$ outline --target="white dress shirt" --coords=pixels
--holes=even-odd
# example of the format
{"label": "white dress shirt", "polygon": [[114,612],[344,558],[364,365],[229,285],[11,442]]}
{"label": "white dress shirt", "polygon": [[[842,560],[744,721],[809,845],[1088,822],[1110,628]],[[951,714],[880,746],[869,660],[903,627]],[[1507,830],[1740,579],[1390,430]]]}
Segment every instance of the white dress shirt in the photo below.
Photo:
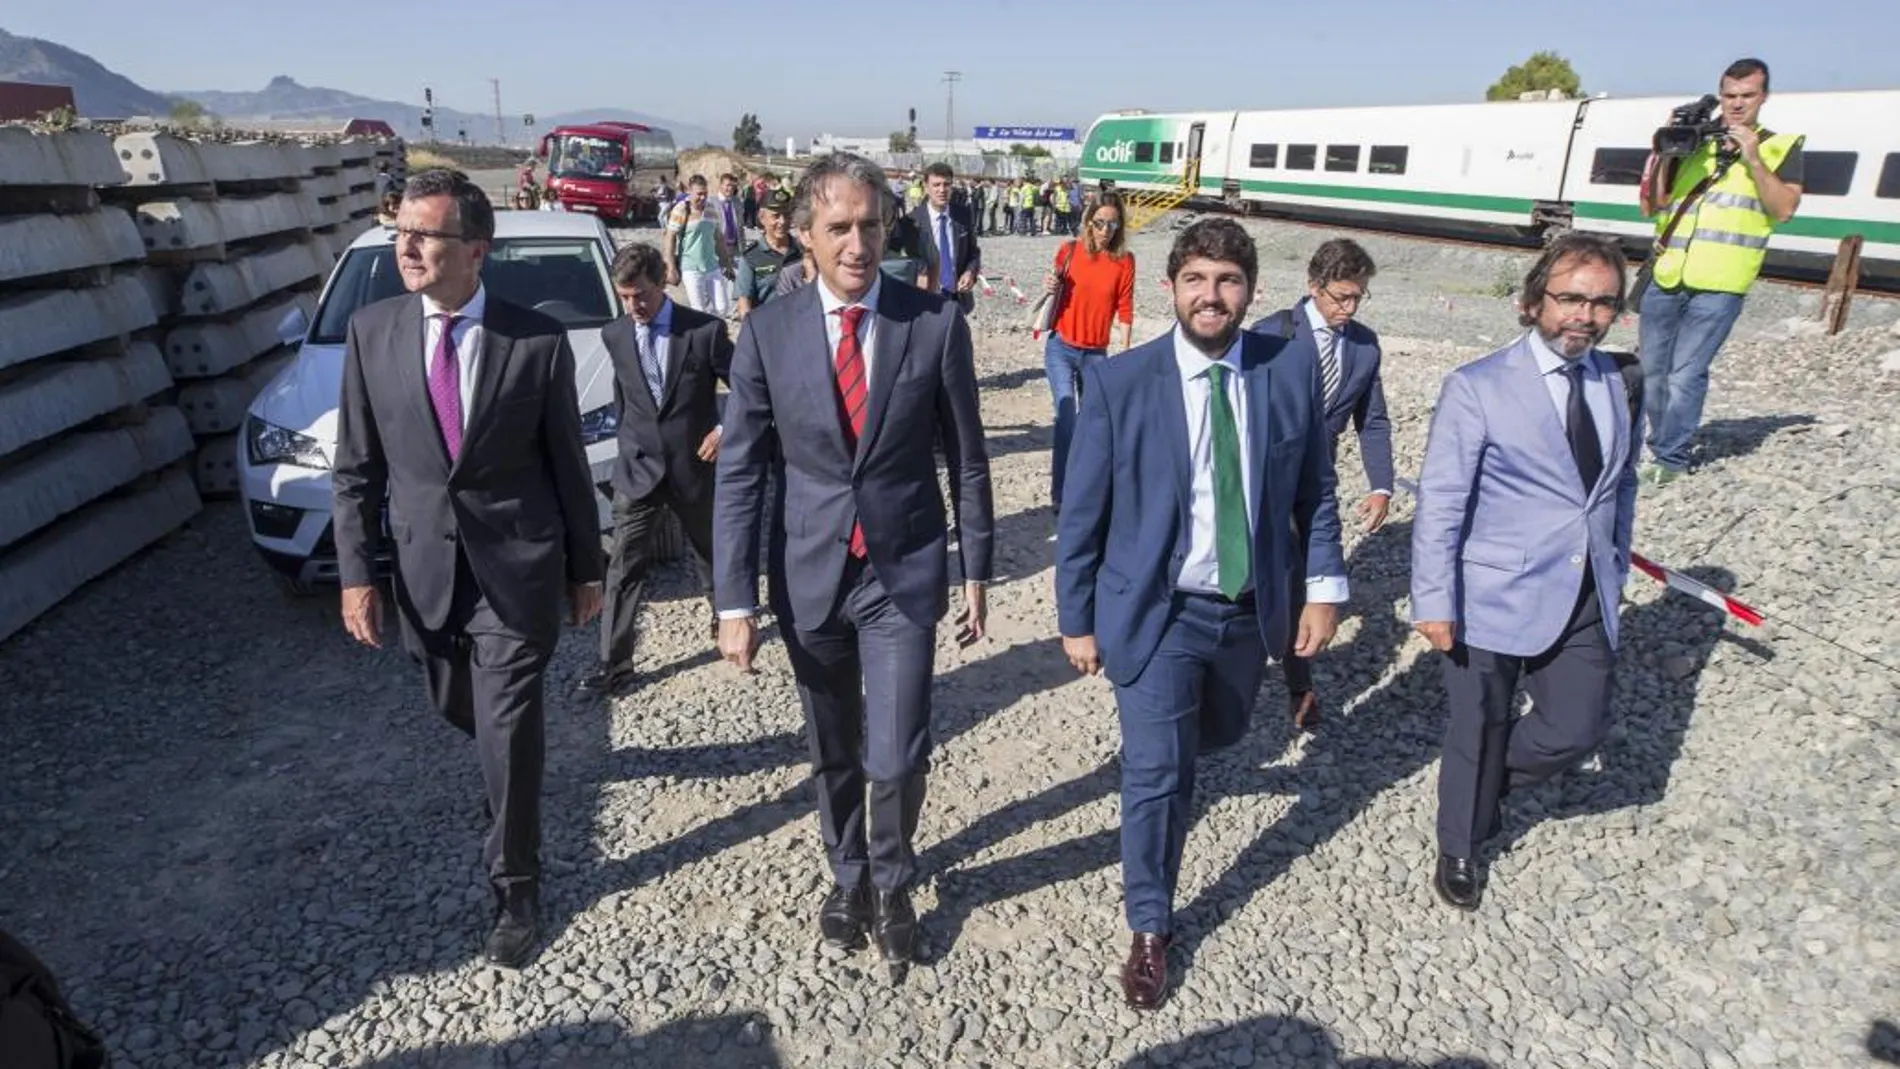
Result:
{"label": "white dress shirt", "polygon": [[822,277],[816,280],[828,343],[826,371],[835,379],[836,358],[842,337],[842,317],[839,310],[851,306],[862,306],[868,311],[859,321],[857,333],[864,362],[867,392],[875,380],[876,368],[873,355],[878,319],[876,311],[882,283],[882,272],[878,271],[870,288],[859,301],[849,302],[834,294]]}
{"label": "white dress shirt", "polygon": [[426,294],[422,296],[424,317],[424,341],[422,353],[424,383],[428,382],[445,320],[440,316],[452,314],[461,317],[455,326],[454,343],[458,359],[460,409],[462,428],[466,431],[470,415],[477,372],[484,339],[483,319],[485,312],[485,285],[479,284],[474,294],[459,310],[448,310]]}
{"label": "white dress shirt", "polygon": [[[1608,465],[1607,450],[1611,447],[1613,431],[1613,405],[1617,403],[1603,367],[1602,359],[1593,348],[1580,358],[1584,362],[1583,385],[1585,401],[1590,408],[1603,464]],[[1531,349],[1557,416],[1559,428],[1567,434],[1570,385],[1564,372],[1571,362],[1549,346],[1536,329],[1527,332]]]}
{"label": "white dress shirt", "polygon": [[[1189,442],[1191,482],[1189,547],[1177,581],[1177,588],[1190,592],[1216,594],[1220,593],[1216,547],[1216,503],[1212,447],[1212,397],[1210,367],[1217,362],[1226,368],[1224,380],[1238,435],[1243,491],[1250,537],[1256,525],[1257,474],[1248,462],[1250,433],[1249,404],[1240,365],[1241,338],[1237,337],[1218,361],[1211,360],[1188,340],[1178,325],[1174,332],[1174,352],[1181,375]],[[1343,603],[1350,597],[1346,576],[1310,576],[1306,578],[1308,603]],[[1253,589],[1255,577],[1251,568],[1247,590]]]}

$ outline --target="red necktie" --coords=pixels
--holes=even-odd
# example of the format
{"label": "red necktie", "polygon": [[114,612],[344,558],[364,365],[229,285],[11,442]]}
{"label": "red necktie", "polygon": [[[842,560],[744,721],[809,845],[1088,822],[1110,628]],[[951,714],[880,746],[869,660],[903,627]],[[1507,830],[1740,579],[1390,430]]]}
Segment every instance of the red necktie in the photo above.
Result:
{"label": "red necktie", "polygon": [[[849,306],[839,310],[841,321],[841,334],[835,359],[836,380],[839,392],[841,421],[848,452],[854,455],[863,429],[868,394],[866,368],[857,332],[858,326],[867,310],[861,306]],[[851,555],[862,560],[867,552],[861,524],[854,519],[849,546]]]}

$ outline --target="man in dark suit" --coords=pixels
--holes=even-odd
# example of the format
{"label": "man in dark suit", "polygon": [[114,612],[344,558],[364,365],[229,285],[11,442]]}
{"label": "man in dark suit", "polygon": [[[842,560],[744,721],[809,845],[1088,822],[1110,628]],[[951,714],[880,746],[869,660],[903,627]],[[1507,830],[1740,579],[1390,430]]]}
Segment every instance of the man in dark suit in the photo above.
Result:
{"label": "man in dark suit", "polygon": [[638,678],[631,660],[637,640],[637,619],[657,533],[666,509],[677,515],[711,598],[712,476],[721,438],[715,386],[728,377],[733,349],[723,320],[676,304],[666,296],[664,254],[650,245],[635,242],[620,249],[612,267],[613,282],[629,314],[610,323],[601,333],[614,365],[618,455],[613,481],[613,539],[602,619],[600,665],[578,685],[583,693],[606,695],[622,692]]}
{"label": "man in dark suit", "polygon": [[[1377,269],[1369,255],[1352,239],[1338,238],[1322,243],[1309,262],[1309,295],[1290,309],[1281,310],[1255,323],[1250,330],[1284,339],[1292,347],[1310,351],[1320,370],[1325,423],[1332,457],[1336,458],[1338,441],[1350,420],[1356,431],[1370,490],[1356,509],[1363,533],[1370,534],[1383,526],[1391,498],[1394,475],[1390,424],[1384,399],[1380,365],[1382,356],[1376,333],[1352,317],[1370,299],[1369,284]],[[1321,718],[1320,704],[1313,691],[1310,661],[1289,648],[1281,652],[1293,724],[1302,731],[1316,730]],[[1305,584],[1294,583],[1295,613],[1300,607]]]}
{"label": "man in dark suit", "polygon": [[385,510],[397,557],[393,589],[405,649],[422,662],[433,708],[477,742],[491,823],[483,852],[497,907],[486,955],[497,964],[516,968],[527,960],[537,936],[541,787],[543,778],[545,669],[558,638],[564,592],[572,607],[569,622],[582,626],[599,610],[601,569],[596,508],[581,437],[573,355],[558,321],[487,296],[480,273],[494,233],[494,214],[483,192],[456,171],[432,170],[410,177],[396,224],[396,260],[409,294],[358,310],[349,324],[333,475],[334,525],[346,629],[362,643],[380,647],[382,608],[372,561]]}
{"label": "man in dark suit", "polygon": [[952,200],[954,173],[948,164],[936,162],[925,168],[925,201],[910,214],[923,234],[928,267],[936,286],[947,299],[951,299],[967,314],[973,310],[975,280],[982,263],[973,216],[966,201]]}
{"label": "man in dark suit", "polygon": [[[1138,1009],[1154,1009],[1165,1000],[1173,899],[1192,810],[1197,755],[1238,742],[1246,730],[1266,654],[1288,646],[1309,657],[1330,642],[1347,588],[1317,369],[1310,350],[1240,329],[1258,275],[1253,239],[1232,219],[1208,219],[1190,226],[1177,237],[1167,264],[1178,326],[1166,336],[1088,368],[1058,525],[1056,590],[1063,650],[1085,675],[1104,671],[1115,687],[1122,737],[1121,836],[1126,917],[1134,937],[1120,976],[1126,1001]],[[1290,624],[1294,583],[1309,585],[1295,630]],[[1309,563],[1305,579],[1291,565],[1301,553]],[[1306,533],[1303,548],[1292,545],[1294,528]]]}
{"label": "man in dark suit", "polygon": [[[1414,626],[1442,654],[1449,709],[1439,780],[1437,894],[1454,909],[1477,909],[1484,883],[1477,849],[1500,829],[1500,798],[1563,772],[1597,748],[1607,731],[1618,638],[1617,605],[1628,574],[1637,484],[1637,419],[1613,357],[1594,348],[1622,310],[1627,285],[1625,256],[1614,238],[1571,232],[1552,242],[1525,279],[1518,318],[1529,331],[1510,346],[1456,368],[1445,380],[1431,422],[1413,527],[1411,597]],[[1513,696],[1521,679],[1533,702],[1529,714],[1516,715]]]}
{"label": "man in dark suit", "polygon": [[[735,351],[715,493],[715,590],[722,655],[749,672],[754,652],[760,524],[767,523],[769,596],[799,687],[818,789],[821,829],[835,884],[820,910],[820,933],[833,946],[855,947],[868,929],[895,972],[913,958],[916,918],[908,893],[918,871],[912,843],[922,805],[930,750],[930,697],[936,624],[948,609],[947,522],[936,470],[939,441],[952,495],[964,584],[959,641],[972,644],[984,634],[993,537],[992,495],[967,322],[954,303],[884,276],[879,267],[890,193],[879,167],[860,157],[837,153],[814,162],[800,179],[794,213],[818,281],[758,307],[746,320]],[[768,516],[764,491],[769,475],[777,485]]]}

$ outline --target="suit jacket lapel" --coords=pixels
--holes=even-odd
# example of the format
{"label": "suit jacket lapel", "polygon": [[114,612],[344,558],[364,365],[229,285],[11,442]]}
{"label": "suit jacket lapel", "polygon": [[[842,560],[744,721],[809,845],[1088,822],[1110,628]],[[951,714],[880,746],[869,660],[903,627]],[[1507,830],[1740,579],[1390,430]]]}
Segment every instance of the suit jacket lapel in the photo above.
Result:
{"label": "suit jacket lapel", "polygon": [[[864,426],[854,460],[854,470],[863,464],[881,431],[889,399],[909,351],[908,341],[914,316],[913,310],[897,307],[909,298],[909,293],[887,278],[882,280],[877,308],[872,311],[877,318],[877,332],[870,370],[870,390]],[[892,313],[906,312],[900,319]]]}
{"label": "suit jacket lapel", "polygon": [[419,296],[411,295],[401,312],[394,319],[392,352],[402,393],[413,403],[417,424],[428,429],[427,438],[433,443],[434,453],[445,470],[450,466],[446,446],[442,440],[426,373],[425,360],[433,360],[433,352],[424,357],[426,337],[422,301]]}
{"label": "suit jacket lapel", "polygon": [[1558,474],[1557,482],[1581,504],[1586,498],[1586,494],[1575,468],[1566,432],[1552,405],[1542,372],[1528,340],[1521,340],[1511,351],[1509,385],[1518,409],[1526,414]]}
{"label": "suit jacket lapel", "polygon": [[[1263,508],[1267,498],[1268,446],[1273,437],[1271,395],[1270,387],[1272,366],[1271,362],[1260,358],[1259,348],[1244,333],[1240,356],[1247,393],[1247,440],[1245,444],[1249,464],[1255,480],[1253,491],[1255,516],[1265,515]],[[1315,412],[1312,418],[1323,418],[1323,414]],[[1261,526],[1256,520],[1255,529]]]}
{"label": "suit jacket lapel", "polygon": [[1630,433],[1627,388],[1613,361],[1593,349],[1589,357],[1596,374],[1604,380],[1611,403],[1609,423],[1611,432],[1610,440],[1604,444],[1604,463],[1601,476],[1588,498],[1593,503],[1599,498],[1614,491],[1629,447]]}
{"label": "suit jacket lapel", "polygon": [[491,299],[482,323],[483,345],[471,399],[471,412],[465,413],[463,443],[460,457],[466,457],[491,418],[514,340],[508,330],[506,314],[498,309]]}
{"label": "suit jacket lapel", "polygon": [[1186,404],[1179,366],[1174,351],[1174,340],[1172,334],[1166,335],[1156,362],[1156,387],[1151,394],[1167,451],[1172,458],[1177,493],[1178,531],[1185,533],[1191,529],[1192,460],[1186,413]]}
{"label": "suit jacket lapel", "polygon": [[677,309],[675,309],[674,318],[670,319],[666,333],[668,351],[662,386],[662,397],[657,409],[662,412],[671,404],[676,391],[681,369],[684,364],[688,337],[677,328]]}
{"label": "suit jacket lapel", "polygon": [[783,375],[792,382],[794,390],[803,393],[825,435],[826,441],[832,445],[839,465],[851,464],[851,456],[845,445],[835,368],[832,364],[827,324],[818,288],[823,283],[815,281],[780,299],[797,303],[798,307],[788,317],[791,336],[783,357],[761,344],[770,376]]}

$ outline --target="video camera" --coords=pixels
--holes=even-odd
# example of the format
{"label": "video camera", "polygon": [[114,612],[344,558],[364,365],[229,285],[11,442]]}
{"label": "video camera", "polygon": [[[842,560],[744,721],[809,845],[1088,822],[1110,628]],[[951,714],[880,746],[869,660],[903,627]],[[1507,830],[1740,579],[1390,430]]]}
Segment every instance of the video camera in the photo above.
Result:
{"label": "video camera", "polygon": [[[1726,141],[1728,127],[1720,115],[1720,100],[1713,94],[1706,94],[1698,100],[1673,109],[1669,123],[1655,131],[1652,146],[1657,155],[1664,158],[1689,156],[1699,149],[1706,140]],[[1724,144],[1718,151],[1718,155],[1731,155],[1732,151]]]}

